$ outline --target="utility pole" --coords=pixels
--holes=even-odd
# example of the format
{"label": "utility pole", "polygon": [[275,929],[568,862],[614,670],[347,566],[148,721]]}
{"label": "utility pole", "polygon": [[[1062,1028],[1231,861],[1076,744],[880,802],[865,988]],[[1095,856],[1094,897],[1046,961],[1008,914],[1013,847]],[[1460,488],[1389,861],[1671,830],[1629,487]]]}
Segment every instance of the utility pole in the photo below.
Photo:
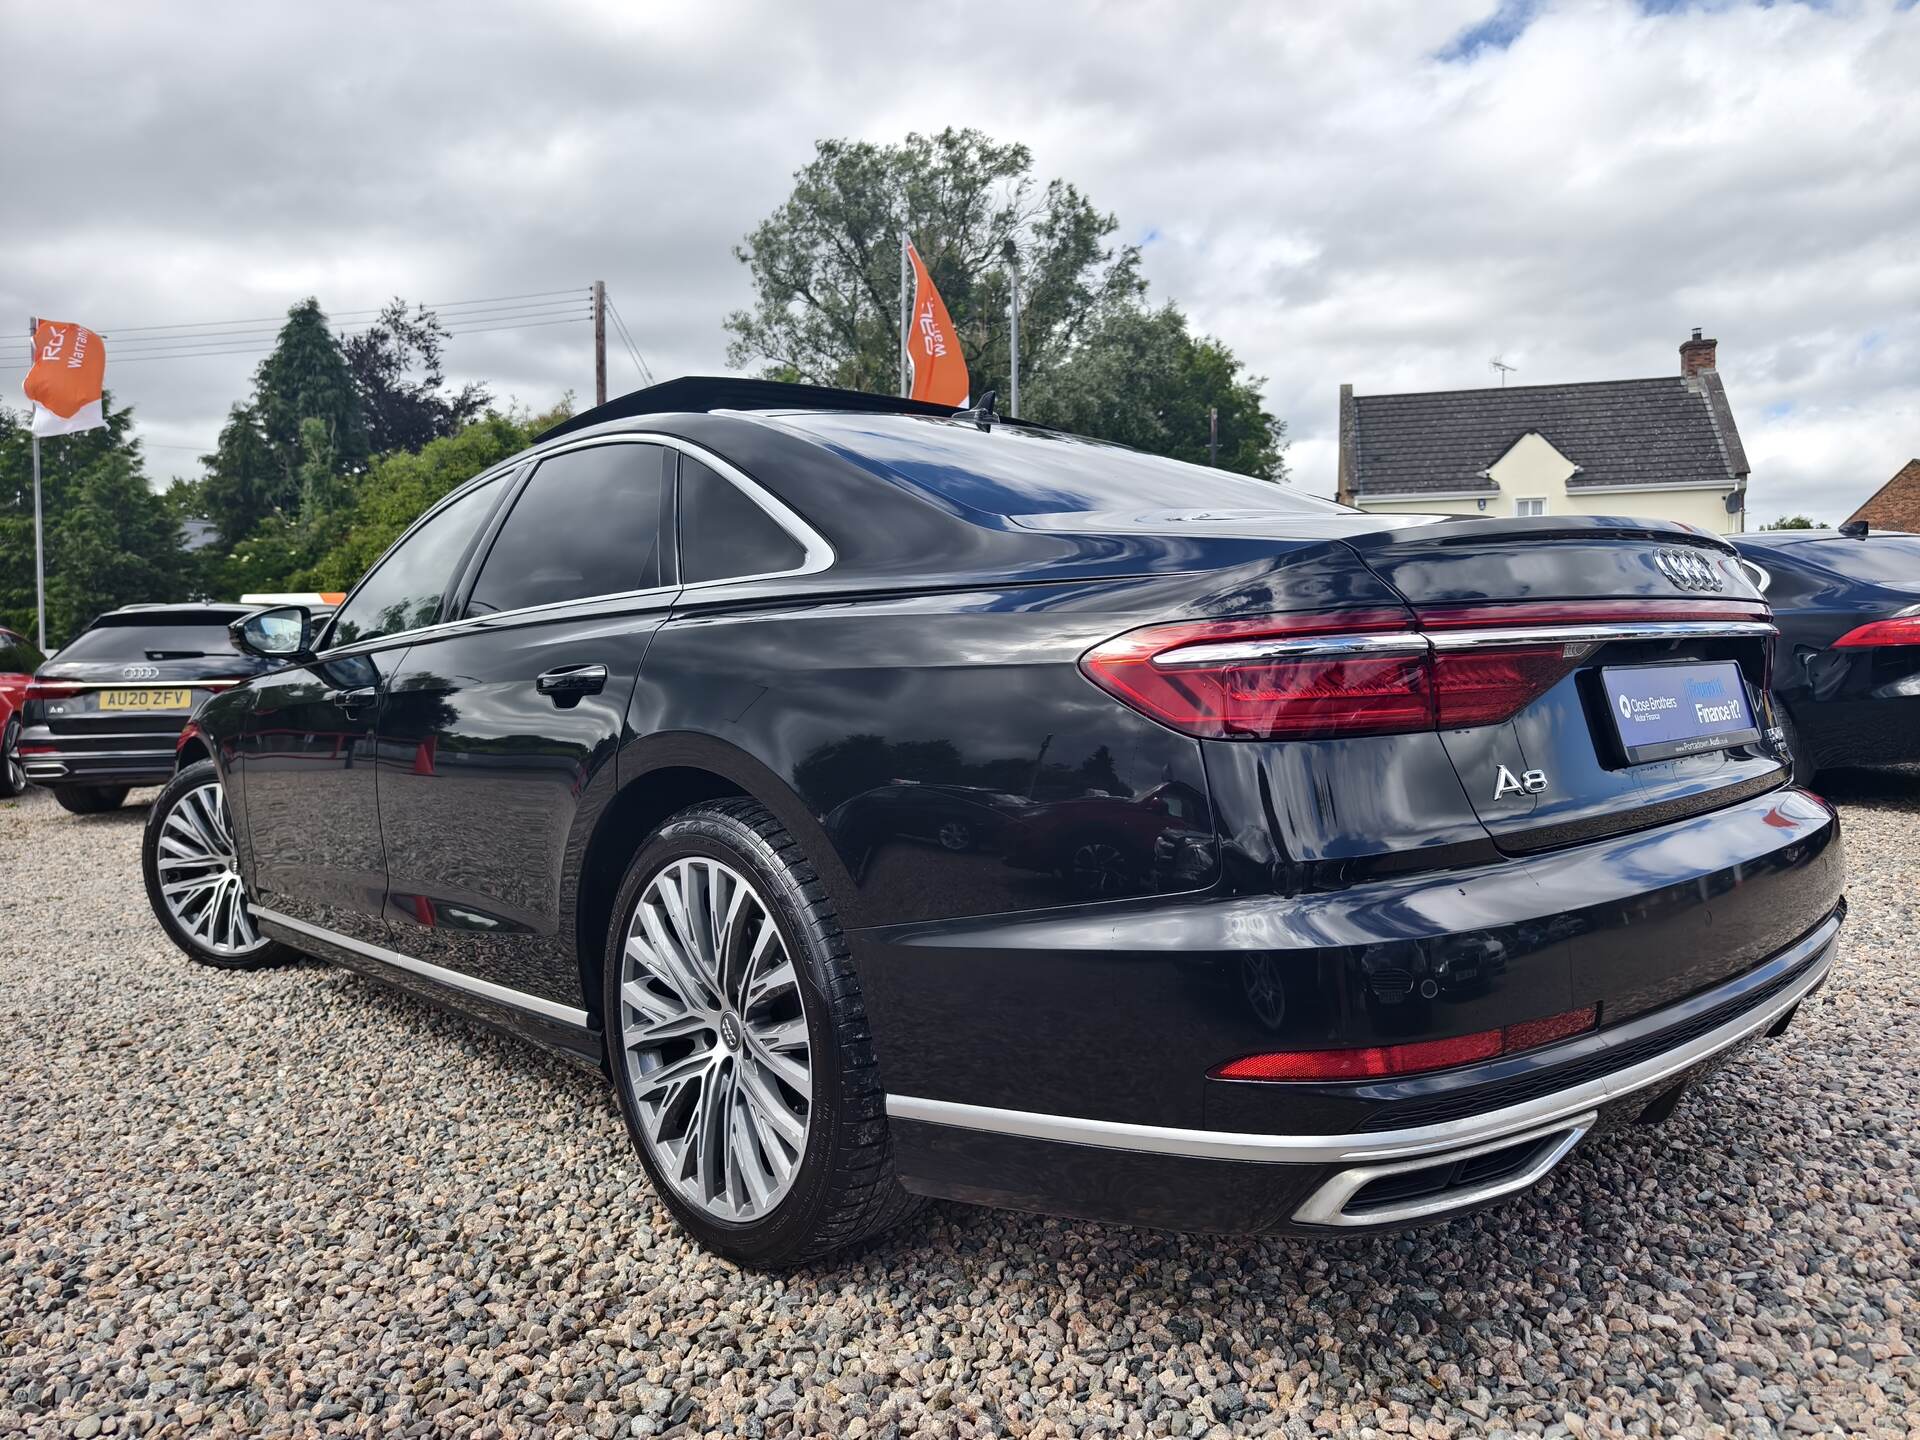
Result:
{"label": "utility pole", "polygon": [[606,335],[606,294],[604,281],[596,280],[592,286],[592,313],[595,367],[595,405],[605,405],[607,398]]}
{"label": "utility pole", "polygon": [[[35,575],[38,649],[44,654],[46,650],[44,555],[41,476],[41,455],[40,436],[34,433],[31,443],[35,557]],[[37,334],[37,317],[29,316],[28,330],[30,367],[35,359],[35,338]]]}
{"label": "utility pole", "polygon": [[1010,239],[1005,247],[1010,280],[1010,401],[1009,416],[1016,419],[1020,413],[1020,358],[1019,349],[1020,327],[1020,275],[1017,251]]}
{"label": "utility pole", "polygon": [[900,332],[899,355],[899,392],[902,399],[911,395],[909,349],[912,299],[911,268],[909,257],[909,242],[907,234],[903,228],[900,239],[900,293],[899,310]]}
{"label": "utility pole", "polygon": [[1218,462],[1218,414],[1217,407],[1209,406],[1209,443],[1208,447],[1210,467],[1217,468]]}

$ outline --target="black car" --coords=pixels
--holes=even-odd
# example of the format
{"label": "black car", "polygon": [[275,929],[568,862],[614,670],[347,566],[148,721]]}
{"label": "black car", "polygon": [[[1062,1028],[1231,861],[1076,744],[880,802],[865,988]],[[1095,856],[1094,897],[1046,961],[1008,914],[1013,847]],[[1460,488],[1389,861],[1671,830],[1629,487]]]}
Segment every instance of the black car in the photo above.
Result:
{"label": "black car", "polygon": [[[1683,527],[1620,519],[1375,517],[1270,485],[972,411],[763,382],[682,380],[588,411],[432,507],[317,631],[297,607],[264,612],[240,627],[250,648],[289,663],[213,699],[147,827],[146,882],[162,925],[195,960],[244,967],[301,951],[351,966],[608,1067],[633,1140],[660,1196],[703,1243],[752,1263],[787,1263],[879,1231],[924,1195],[1190,1229],[1351,1231],[1458,1213],[1534,1183],[1595,1127],[1663,1116],[1691,1078],[1751,1037],[1779,1031],[1831,970],[1843,909],[1838,822],[1824,802],[1794,789],[1767,735],[1768,612],[1726,544]],[[865,824],[856,797],[908,792],[912,781],[1009,819],[948,846],[931,820]],[[1144,857],[1089,895],[1075,853],[1102,823]],[[1079,805],[1048,860],[1023,815],[1053,802]]]}
{"label": "black car", "polygon": [[272,666],[270,662],[240,649],[229,626],[258,607],[212,603],[131,605],[103,614],[40,667],[25,694],[18,754],[30,782],[53,791],[58,802],[72,813],[87,814],[117,809],[134,786],[165,783],[175,773],[176,745],[195,708],[205,700]]}
{"label": "black car", "polygon": [[1920,764],[1920,534],[1869,531],[1810,529],[1756,532],[1731,539],[1772,608],[1779,631],[1772,682],[1776,717],[1792,750],[1796,779],[1806,784],[1822,766]]}

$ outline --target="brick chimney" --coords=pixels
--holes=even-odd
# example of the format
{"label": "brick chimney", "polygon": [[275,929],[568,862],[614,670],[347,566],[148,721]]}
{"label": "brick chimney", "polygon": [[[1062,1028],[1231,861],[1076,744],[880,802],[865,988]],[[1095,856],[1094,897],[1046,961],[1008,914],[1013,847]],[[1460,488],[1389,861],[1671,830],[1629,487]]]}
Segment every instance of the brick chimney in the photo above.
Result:
{"label": "brick chimney", "polygon": [[1681,371],[1683,378],[1690,379],[1701,371],[1712,371],[1716,369],[1717,340],[1710,338],[1703,339],[1701,329],[1697,327],[1692,330],[1691,338],[1680,345]]}

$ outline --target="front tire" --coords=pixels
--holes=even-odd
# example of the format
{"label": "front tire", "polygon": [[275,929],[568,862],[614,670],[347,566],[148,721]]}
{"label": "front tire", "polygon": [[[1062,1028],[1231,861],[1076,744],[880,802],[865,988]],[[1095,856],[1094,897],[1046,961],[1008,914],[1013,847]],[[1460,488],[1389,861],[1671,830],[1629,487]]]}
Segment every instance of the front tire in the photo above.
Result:
{"label": "front tire", "polygon": [[222,969],[256,969],[298,958],[295,951],[260,934],[247,908],[245,889],[238,872],[233,835],[221,781],[213,761],[204,760],[181,769],[151,806],[143,840],[142,869],[150,905],[168,936],[195,963]]}
{"label": "front tire", "polygon": [[121,807],[131,787],[69,786],[54,787],[55,800],[68,812],[79,815],[91,815],[111,812]]}
{"label": "front tire", "polygon": [[846,940],[823,886],[794,840],[763,806],[742,798],[697,805],[671,818],[634,857],[616,899],[605,961],[604,1010],[609,1066],[627,1128],[658,1195],[700,1244],[745,1265],[791,1266],[885,1231],[918,1207],[894,1176],[884,1107],[862,997]]}

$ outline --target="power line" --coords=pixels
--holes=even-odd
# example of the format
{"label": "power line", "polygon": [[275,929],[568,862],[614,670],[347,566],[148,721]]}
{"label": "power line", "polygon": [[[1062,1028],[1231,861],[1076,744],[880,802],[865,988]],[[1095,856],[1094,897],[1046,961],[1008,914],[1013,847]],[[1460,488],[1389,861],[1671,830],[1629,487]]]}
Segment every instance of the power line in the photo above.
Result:
{"label": "power line", "polygon": [[654,383],[654,377],[645,362],[627,326],[610,297],[607,305],[625,345],[639,372],[644,383],[650,385]]}
{"label": "power line", "polygon": [[[111,332],[101,332],[114,353],[168,348],[195,343],[213,343],[271,341],[279,335],[280,327],[248,331],[203,331],[122,339]],[[516,306],[446,313],[446,318],[462,322],[543,316],[555,316],[572,313],[587,314],[586,307],[578,302],[569,301],[535,306]],[[382,321],[329,322],[329,329],[337,335],[362,334],[380,326]],[[427,312],[441,319],[442,311]]]}
{"label": "power line", "polygon": [[[163,325],[100,327],[98,333],[107,336],[163,331],[197,330],[238,325],[265,324],[283,324],[288,316],[283,313],[275,316],[200,322],[179,322]],[[589,288],[583,285],[564,289],[433,303],[420,307],[432,310],[450,310],[465,306],[488,305],[512,301],[581,294]],[[383,313],[386,306],[372,308],[331,312],[332,318],[347,319],[363,316],[377,316]]]}

